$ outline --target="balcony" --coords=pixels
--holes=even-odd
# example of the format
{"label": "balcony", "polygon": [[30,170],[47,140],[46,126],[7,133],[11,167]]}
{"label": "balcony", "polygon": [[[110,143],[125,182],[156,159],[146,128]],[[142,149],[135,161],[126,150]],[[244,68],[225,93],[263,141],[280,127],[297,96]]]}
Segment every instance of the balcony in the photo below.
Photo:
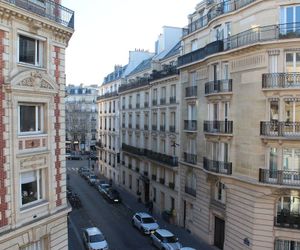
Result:
{"label": "balcony", "polygon": [[203,168],[208,171],[211,172],[228,175],[231,175],[232,173],[232,163],[230,162],[225,162],[213,160],[208,159],[205,157],[203,157]]}
{"label": "balcony", "polygon": [[132,129],[132,124],[130,122],[128,125],[129,130],[130,129]]}
{"label": "balcony", "polygon": [[260,124],[260,132],[261,136],[274,137],[297,138],[300,138],[300,122],[288,122],[268,121],[262,121]]}
{"label": "balcony", "polygon": [[74,29],[74,11],[71,10],[53,1],[47,0],[41,1],[38,3],[32,2],[34,1],[22,0],[4,0],[4,1],[28,11],[55,22],[66,27]]}
{"label": "balcony", "polygon": [[125,110],[125,105],[122,105],[122,110]]}
{"label": "balcony", "polygon": [[255,0],[236,0],[234,1],[225,1],[218,4],[214,5],[212,9],[205,15],[190,23],[184,33],[184,37],[185,36],[193,32],[206,26],[211,21],[221,15],[229,13],[239,9],[253,2],[255,2]]}
{"label": "balcony", "polygon": [[128,107],[130,109],[132,109],[132,104],[129,104]]}
{"label": "balcony", "polygon": [[225,93],[232,92],[232,79],[226,79],[222,80],[218,80],[212,81],[205,83],[205,95],[209,95],[221,93]]}
{"label": "balcony", "polygon": [[156,175],[152,174],[151,179],[154,181],[156,181],[157,177]]}
{"label": "balcony", "polygon": [[217,134],[232,134],[233,130],[233,121],[204,121],[204,132],[208,133]]}
{"label": "balcony", "polygon": [[122,123],[122,128],[125,128],[125,123]]}
{"label": "balcony", "polygon": [[175,184],[173,182],[169,182],[169,188],[174,190],[175,188]]}
{"label": "balcony", "polygon": [[165,105],[166,103],[166,98],[161,98],[160,101],[160,105]]}
{"label": "balcony", "polygon": [[140,78],[132,82],[124,84],[121,84],[121,85],[118,90],[120,91],[118,92],[123,92],[128,90],[137,88],[149,85],[149,78],[143,77],[144,78]]}
{"label": "balcony", "polygon": [[163,178],[159,178],[159,183],[163,185],[165,184],[165,179]]}
{"label": "balcony", "polygon": [[176,66],[170,65],[164,65],[164,69],[159,71],[153,70],[151,76],[151,81],[159,80],[160,79],[171,76],[176,75],[180,74],[179,73]]}
{"label": "balcony", "polygon": [[196,189],[186,186],[185,187],[185,193],[186,193],[192,196],[196,197]]}
{"label": "balcony", "polygon": [[196,165],[197,163],[197,156],[196,154],[192,154],[184,152],[184,161],[188,163]]}
{"label": "balcony", "polygon": [[171,104],[175,104],[176,102],[176,96],[171,96],[169,99],[169,103]]}
{"label": "balcony", "polygon": [[138,124],[136,124],[136,129],[139,130],[140,129],[140,125]]}
{"label": "balcony", "polygon": [[276,185],[295,186],[299,186],[300,188],[300,172],[298,171],[278,170],[273,170],[259,168],[259,182],[264,183]]}
{"label": "balcony", "polygon": [[157,125],[152,125],[152,129],[153,131],[157,131]]}
{"label": "balcony", "polygon": [[270,73],[268,74],[263,74],[262,77],[262,88],[265,89],[283,89],[300,88],[300,74],[298,73]]}
{"label": "balcony", "polygon": [[152,100],[152,105],[155,106],[157,105],[157,100]]}
{"label": "balcony", "polygon": [[149,102],[144,102],[144,106],[145,108],[149,107]]}
{"label": "balcony", "polygon": [[161,132],[165,132],[166,128],[165,125],[160,125],[160,130]]}
{"label": "balcony", "polygon": [[184,120],[184,130],[191,131],[197,131],[197,120]]}
{"label": "balcony", "polygon": [[140,108],[140,103],[136,103],[136,108]]}
{"label": "balcony", "polygon": [[298,213],[292,213],[289,211],[285,211],[277,214],[277,217],[274,218],[274,226],[283,228],[287,228],[300,230],[300,215],[298,210]]}
{"label": "balcony", "polygon": [[169,132],[171,132],[175,133],[176,129],[177,128],[173,125],[170,125],[169,128]]}
{"label": "balcony", "polygon": [[220,52],[227,51],[245,46],[258,44],[264,42],[277,40],[282,39],[287,39],[300,38],[300,34],[299,30],[300,26],[300,23],[287,23],[285,24],[273,25],[258,27],[253,28],[229,37],[229,38],[222,40],[215,41],[208,44],[204,47],[181,56],[178,59],[178,67],[179,67],[205,59],[208,56],[216,54]]}
{"label": "balcony", "polygon": [[145,148],[145,153],[146,157],[152,160],[154,160],[161,163],[168,165],[172,167],[177,167],[178,165],[178,158],[176,156],[172,156],[160,153],[155,152],[151,150],[146,150]]}
{"label": "balcony", "polygon": [[149,126],[145,124],[144,126],[144,130],[148,130],[149,128]]}
{"label": "balcony", "polygon": [[191,87],[186,87],[186,92],[185,97],[188,98],[194,97],[195,99],[197,96],[197,86],[189,86]]}
{"label": "balcony", "polygon": [[125,144],[126,143],[122,143],[122,150],[133,154],[140,155],[144,155],[144,149],[140,148]]}

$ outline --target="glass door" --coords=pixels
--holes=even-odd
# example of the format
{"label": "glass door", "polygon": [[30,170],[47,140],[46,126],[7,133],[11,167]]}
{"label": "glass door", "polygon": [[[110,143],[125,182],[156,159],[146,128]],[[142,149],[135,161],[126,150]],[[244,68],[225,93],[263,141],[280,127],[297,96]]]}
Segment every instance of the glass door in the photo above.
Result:
{"label": "glass door", "polygon": [[286,75],[286,87],[299,87],[300,85],[300,80],[298,75],[300,71],[300,52],[288,52],[290,53],[286,53],[286,59],[285,64],[286,62],[285,69],[287,74]]}

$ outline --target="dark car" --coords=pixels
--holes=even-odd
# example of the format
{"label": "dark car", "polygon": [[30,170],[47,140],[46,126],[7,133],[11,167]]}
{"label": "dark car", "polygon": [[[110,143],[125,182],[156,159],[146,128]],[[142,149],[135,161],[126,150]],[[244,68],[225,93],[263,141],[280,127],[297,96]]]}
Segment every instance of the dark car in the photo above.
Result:
{"label": "dark car", "polygon": [[119,192],[116,190],[111,188],[107,190],[108,191],[104,193],[104,196],[109,202],[114,203],[121,203],[121,198]]}

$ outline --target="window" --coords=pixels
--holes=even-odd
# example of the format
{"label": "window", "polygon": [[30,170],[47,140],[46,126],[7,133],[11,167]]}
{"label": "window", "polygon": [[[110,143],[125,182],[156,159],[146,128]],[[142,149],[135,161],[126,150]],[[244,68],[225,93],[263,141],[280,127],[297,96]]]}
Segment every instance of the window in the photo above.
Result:
{"label": "window", "polygon": [[296,23],[299,23],[300,21],[300,6],[298,5],[295,6],[291,6],[283,7],[281,9],[281,24],[286,24],[283,26],[285,26],[283,31],[286,33],[292,32],[298,31],[299,27]]}
{"label": "window", "polygon": [[300,241],[296,242],[298,241],[284,240],[277,239],[275,242],[275,250],[299,250],[300,248]]}
{"label": "window", "polygon": [[191,42],[191,51],[194,51],[198,49],[198,43],[197,39],[193,40]]}
{"label": "window", "polygon": [[21,247],[20,250],[42,250],[46,248],[45,239],[40,239],[42,240],[32,243],[29,244],[29,245]]}
{"label": "window", "polygon": [[19,133],[38,133],[43,132],[43,106],[39,104],[19,104]]}
{"label": "window", "polygon": [[171,94],[171,97],[176,97],[176,85],[171,85],[171,92],[170,90]]}
{"label": "window", "polygon": [[31,64],[37,66],[43,66],[43,42],[39,40],[21,35],[19,35],[19,62]]}
{"label": "window", "polygon": [[42,185],[41,170],[32,170],[34,171],[29,171],[21,173],[20,178],[21,199],[21,202],[22,206],[23,206],[30,203],[38,201],[42,199]]}
{"label": "window", "polygon": [[225,185],[223,183],[219,182],[216,183],[215,192],[215,200],[219,201],[220,202],[225,203]]}

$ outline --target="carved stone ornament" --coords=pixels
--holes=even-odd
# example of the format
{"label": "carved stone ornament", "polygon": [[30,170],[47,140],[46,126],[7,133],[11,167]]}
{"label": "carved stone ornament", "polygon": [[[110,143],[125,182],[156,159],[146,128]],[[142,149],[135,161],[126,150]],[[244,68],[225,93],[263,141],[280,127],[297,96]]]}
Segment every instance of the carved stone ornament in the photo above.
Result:
{"label": "carved stone ornament", "polygon": [[30,76],[20,81],[16,84],[18,86],[36,88],[45,89],[54,90],[53,86],[47,81],[44,79],[43,78],[43,74],[37,71],[33,71],[35,72],[31,72]]}

